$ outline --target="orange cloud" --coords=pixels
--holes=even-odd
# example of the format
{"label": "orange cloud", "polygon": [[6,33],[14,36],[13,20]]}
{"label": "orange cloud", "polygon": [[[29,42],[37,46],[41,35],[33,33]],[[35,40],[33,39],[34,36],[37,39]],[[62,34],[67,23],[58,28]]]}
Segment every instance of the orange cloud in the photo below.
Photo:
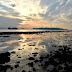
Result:
{"label": "orange cloud", "polygon": [[41,27],[46,27],[44,22],[35,20],[29,20],[31,21],[27,21],[23,24],[21,24],[17,27],[20,28],[31,28],[38,27],[36,28]]}

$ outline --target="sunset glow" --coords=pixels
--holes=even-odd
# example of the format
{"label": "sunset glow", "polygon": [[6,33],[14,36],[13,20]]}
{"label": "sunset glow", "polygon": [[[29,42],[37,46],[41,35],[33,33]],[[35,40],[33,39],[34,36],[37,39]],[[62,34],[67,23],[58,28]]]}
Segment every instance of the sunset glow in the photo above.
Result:
{"label": "sunset glow", "polygon": [[[50,26],[54,27],[58,27],[68,29],[72,29],[72,7],[71,3],[72,1],[70,0],[65,1],[67,0],[60,1],[62,0],[55,0],[57,1],[51,0],[28,0],[30,1],[24,0],[0,0],[0,18],[4,20],[2,21],[4,22],[0,23],[0,27],[6,28],[4,27],[12,26],[12,28],[14,23],[15,27],[26,28],[24,27],[29,28],[40,27],[44,26],[42,27],[52,27]],[[13,22],[9,20],[14,20],[14,22]],[[9,21],[10,23],[7,22],[6,24],[6,21]],[[5,19],[6,17],[7,19],[7,20]]]}

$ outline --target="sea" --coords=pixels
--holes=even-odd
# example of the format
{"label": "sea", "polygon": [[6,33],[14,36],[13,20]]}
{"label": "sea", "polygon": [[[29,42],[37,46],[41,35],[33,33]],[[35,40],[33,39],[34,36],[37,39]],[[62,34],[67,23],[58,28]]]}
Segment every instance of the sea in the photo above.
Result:
{"label": "sea", "polygon": [[[0,72],[72,72],[72,31],[71,30],[25,30],[25,29],[22,29],[22,30],[7,30],[5,29],[3,30],[3,29],[0,29]],[[5,34],[3,32],[21,32],[21,33],[18,34],[16,33],[16,34],[9,34],[9,33],[8,34],[5,33]],[[24,33],[22,33],[22,32],[33,32],[32,34],[24,34]],[[38,32],[43,32],[43,33],[38,33]],[[34,32],[37,32],[37,33],[34,33]],[[44,32],[43,31],[44,31]],[[3,34],[2,34],[3,33]]]}
{"label": "sea", "polygon": [[50,32],[57,31],[72,31],[72,30],[50,30],[44,29],[46,30],[42,29],[0,29],[0,32],[37,32],[42,31],[40,32],[45,31],[52,31]]}

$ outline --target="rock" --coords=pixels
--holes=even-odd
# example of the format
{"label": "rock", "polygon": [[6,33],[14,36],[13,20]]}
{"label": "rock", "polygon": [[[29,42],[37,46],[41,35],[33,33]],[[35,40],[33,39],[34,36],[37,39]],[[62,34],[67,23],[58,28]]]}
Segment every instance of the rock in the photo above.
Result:
{"label": "rock", "polygon": [[10,56],[9,58],[10,54],[11,53],[7,52],[5,53],[1,53],[0,56],[0,64],[4,64],[10,61]]}
{"label": "rock", "polygon": [[34,65],[33,62],[27,64],[31,67],[35,66]]}
{"label": "rock", "polygon": [[20,65],[15,65],[15,68],[18,68],[19,66]]}
{"label": "rock", "polygon": [[30,60],[36,60],[32,57],[29,57],[31,58],[27,58]]}

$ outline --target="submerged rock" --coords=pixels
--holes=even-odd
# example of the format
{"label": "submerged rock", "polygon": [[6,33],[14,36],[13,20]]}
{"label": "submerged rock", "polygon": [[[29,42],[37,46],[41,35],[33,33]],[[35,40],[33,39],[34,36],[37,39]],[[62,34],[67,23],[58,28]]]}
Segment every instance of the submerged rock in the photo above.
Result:
{"label": "submerged rock", "polygon": [[14,54],[17,52],[13,51],[10,53]]}
{"label": "submerged rock", "polygon": [[27,64],[28,65],[31,67],[35,66],[34,65],[34,63],[32,62]]}
{"label": "submerged rock", "polygon": [[22,72],[27,72],[24,70],[22,70]]}
{"label": "submerged rock", "polygon": [[[41,60],[41,65],[43,69],[48,70],[48,72],[72,72],[72,68],[71,68],[72,67],[72,49],[66,46],[61,46],[61,48],[60,48],[53,53],[48,54],[49,57],[44,57],[42,56],[40,57],[40,60]],[[51,66],[51,68],[49,68]],[[46,60],[47,60],[47,61]],[[53,67],[52,67],[53,66]]]}
{"label": "submerged rock", "polygon": [[0,65],[0,72],[6,72],[7,70],[8,69],[13,70],[13,67],[9,66],[11,65],[6,65],[4,66]]}
{"label": "submerged rock", "polygon": [[15,64],[15,68],[18,68],[19,67],[18,63],[16,66]]}
{"label": "submerged rock", "polygon": [[29,57],[31,58],[27,58],[30,60],[36,60],[32,57]]}
{"label": "submerged rock", "polygon": [[9,58],[10,54],[11,53],[7,52],[5,53],[1,53],[0,56],[0,64],[4,64],[10,61],[10,56]]}

